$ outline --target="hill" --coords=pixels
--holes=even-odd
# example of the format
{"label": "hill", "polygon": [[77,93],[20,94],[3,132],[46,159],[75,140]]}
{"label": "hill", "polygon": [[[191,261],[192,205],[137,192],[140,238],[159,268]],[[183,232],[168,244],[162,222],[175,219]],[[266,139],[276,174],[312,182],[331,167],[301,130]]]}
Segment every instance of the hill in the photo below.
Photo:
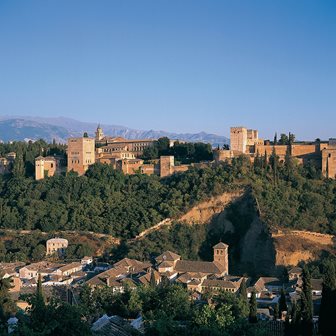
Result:
{"label": "hill", "polygon": [[[36,140],[40,138],[51,142],[54,138],[58,141],[63,142],[70,136],[81,136],[84,132],[88,132],[92,137],[97,127],[97,123],[83,122],[69,118],[63,117],[49,118],[25,116],[9,117],[3,115],[0,119],[0,131],[2,141],[20,140],[31,139]],[[114,125],[109,125],[101,124],[106,135],[118,137],[123,137],[127,139],[141,139],[146,138],[153,139],[157,139],[161,137],[168,137],[171,139],[176,139],[191,142],[200,142],[209,143],[215,146],[222,146],[229,143],[229,139],[223,136],[203,132],[195,133],[177,133],[164,131],[148,130],[138,130],[129,128],[124,126]]]}
{"label": "hill", "polygon": [[69,131],[65,127],[58,126],[42,123],[36,121],[23,119],[10,119],[6,120],[0,120],[0,139],[2,142],[17,141],[25,141],[43,139],[51,143],[55,138],[56,142],[64,142],[70,135]]}

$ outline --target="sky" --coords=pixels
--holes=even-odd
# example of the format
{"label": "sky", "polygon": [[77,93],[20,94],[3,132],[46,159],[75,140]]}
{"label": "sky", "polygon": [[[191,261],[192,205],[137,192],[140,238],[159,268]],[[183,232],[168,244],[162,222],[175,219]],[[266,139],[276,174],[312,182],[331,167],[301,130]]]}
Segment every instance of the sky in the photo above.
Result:
{"label": "sky", "polygon": [[139,129],[152,129],[179,132],[197,132],[202,131],[228,136],[230,126],[244,126],[257,129],[262,138],[273,138],[274,132],[293,132],[299,140],[336,137],[336,0],[263,0],[201,0],[0,0],[0,115],[65,116],[85,121],[126,126]]}

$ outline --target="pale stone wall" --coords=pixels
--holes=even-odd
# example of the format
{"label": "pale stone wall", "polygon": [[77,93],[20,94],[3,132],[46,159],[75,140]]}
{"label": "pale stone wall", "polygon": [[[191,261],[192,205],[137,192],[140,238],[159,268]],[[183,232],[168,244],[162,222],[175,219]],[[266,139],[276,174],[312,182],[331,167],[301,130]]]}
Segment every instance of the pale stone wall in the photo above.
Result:
{"label": "pale stone wall", "polygon": [[64,254],[65,250],[68,246],[68,242],[66,239],[60,238],[52,238],[54,239],[49,239],[46,243],[46,254],[48,255],[56,253],[63,254]]}
{"label": "pale stone wall", "polygon": [[46,177],[50,177],[55,175],[57,167],[57,160],[51,157],[39,157],[35,159],[35,179],[38,180],[43,179]]}
{"label": "pale stone wall", "polygon": [[160,177],[164,177],[168,176],[172,174],[172,169],[174,166],[174,156],[161,156],[160,159]]}
{"label": "pale stone wall", "polygon": [[247,129],[243,127],[231,127],[230,132],[230,149],[234,151],[239,151],[237,152],[245,153],[246,152],[247,140]]}
{"label": "pale stone wall", "polygon": [[132,159],[130,160],[126,159],[122,159],[117,161],[117,169],[121,170],[124,174],[134,174],[141,170],[141,166],[143,165],[143,160],[137,159]]}
{"label": "pale stone wall", "polygon": [[325,177],[335,179],[336,177],[336,148],[329,148],[331,149],[326,149],[322,150],[322,172]]}

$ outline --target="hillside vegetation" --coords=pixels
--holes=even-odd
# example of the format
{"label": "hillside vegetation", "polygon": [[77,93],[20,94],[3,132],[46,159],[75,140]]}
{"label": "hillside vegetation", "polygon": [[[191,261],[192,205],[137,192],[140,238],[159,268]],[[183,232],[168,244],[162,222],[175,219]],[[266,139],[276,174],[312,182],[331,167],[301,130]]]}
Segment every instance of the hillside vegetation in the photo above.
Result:
{"label": "hillside vegetation", "polygon": [[232,164],[225,163],[211,167],[199,169],[194,168],[184,173],[177,174],[161,180],[157,176],[134,175],[124,175],[106,165],[94,164],[84,177],[80,177],[71,173],[66,176],[58,176],[37,181],[20,173],[20,165],[16,161],[13,174],[0,176],[0,227],[7,229],[39,229],[46,232],[58,230],[78,230],[105,233],[124,239],[134,237],[141,232],[168,217],[177,218],[196,204],[227,191],[249,189],[254,200],[254,210],[258,210],[261,219],[271,228],[286,228],[313,231],[332,234],[336,234],[336,181],[322,179],[318,170],[311,166],[304,167],[296,166],[289,156],[284,163],[280,163],[276,157],[271,157],[268,161],[261,157],[256,159],[252,166],[244,156],[233,160]]}

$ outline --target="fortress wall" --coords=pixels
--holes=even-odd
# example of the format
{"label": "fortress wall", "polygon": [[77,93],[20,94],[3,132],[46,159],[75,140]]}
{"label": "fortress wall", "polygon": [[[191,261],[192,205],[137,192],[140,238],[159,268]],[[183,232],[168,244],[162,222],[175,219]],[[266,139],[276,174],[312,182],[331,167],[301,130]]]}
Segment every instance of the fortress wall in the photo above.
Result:
{"label": "fortress wall", "polygon": [[294,145],[296,144],[292,145],[292,156],[296,157],[297,156],[313,154],[319,154],[319,148],[315,144],[309,145]]}

